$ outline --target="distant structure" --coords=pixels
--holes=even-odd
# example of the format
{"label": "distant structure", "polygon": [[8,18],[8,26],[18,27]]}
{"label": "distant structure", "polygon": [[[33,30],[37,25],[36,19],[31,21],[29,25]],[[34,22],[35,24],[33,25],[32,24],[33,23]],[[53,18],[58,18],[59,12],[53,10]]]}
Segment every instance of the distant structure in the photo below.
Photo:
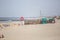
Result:
{"label": "distant structure", "polygon": [[40,17],[42,17],[41,10],[40,11]]}

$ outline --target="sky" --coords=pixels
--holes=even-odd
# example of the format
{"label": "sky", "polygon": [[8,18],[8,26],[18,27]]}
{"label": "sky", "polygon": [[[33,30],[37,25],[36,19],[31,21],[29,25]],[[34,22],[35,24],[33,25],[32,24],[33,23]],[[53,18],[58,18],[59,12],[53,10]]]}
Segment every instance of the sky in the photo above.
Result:
{"label": "sky", "polygon": [[47,16],[55,16],[60,15],[60,0],[0,0],[0,17],[18,17],[22,16],[27,17],[34,17]]}

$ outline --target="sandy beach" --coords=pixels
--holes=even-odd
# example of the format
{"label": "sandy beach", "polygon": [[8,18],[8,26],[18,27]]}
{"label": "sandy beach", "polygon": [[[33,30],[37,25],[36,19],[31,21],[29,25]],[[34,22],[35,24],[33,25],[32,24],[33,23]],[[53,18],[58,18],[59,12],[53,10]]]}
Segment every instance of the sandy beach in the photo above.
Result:
{"label": "sandy beach", "polygon": [[17,26],[13,27],[15,26],[11,27],[8,27],[4,28],[1,30],[3,33],[5,37],[6,38],[0,39],[1,40],[60,40],[60,20],[56,20],[56,23],[54,24],[38,24],[32,25],[34,24],[30,25],[25,25]]}

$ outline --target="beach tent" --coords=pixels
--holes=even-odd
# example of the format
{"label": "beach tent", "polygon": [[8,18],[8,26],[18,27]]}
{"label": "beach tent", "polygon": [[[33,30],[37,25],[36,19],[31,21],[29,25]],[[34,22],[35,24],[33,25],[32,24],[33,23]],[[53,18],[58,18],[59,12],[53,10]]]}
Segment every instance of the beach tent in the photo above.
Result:
{"label": "beach tent", "polygon": [[42,24],[46,24],[47,23],[47,19],[48,18],[44,17],[42,19]]}

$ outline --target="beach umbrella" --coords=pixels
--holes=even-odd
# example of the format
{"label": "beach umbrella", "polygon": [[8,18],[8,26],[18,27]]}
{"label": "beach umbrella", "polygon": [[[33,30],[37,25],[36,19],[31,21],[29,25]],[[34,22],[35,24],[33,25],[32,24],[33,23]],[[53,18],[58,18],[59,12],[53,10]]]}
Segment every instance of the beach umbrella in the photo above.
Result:
{"label": "beach umbrella", "polygon": [[22,17],[24,16],[20,17],[20,21],[24,21],[24,17]]}

